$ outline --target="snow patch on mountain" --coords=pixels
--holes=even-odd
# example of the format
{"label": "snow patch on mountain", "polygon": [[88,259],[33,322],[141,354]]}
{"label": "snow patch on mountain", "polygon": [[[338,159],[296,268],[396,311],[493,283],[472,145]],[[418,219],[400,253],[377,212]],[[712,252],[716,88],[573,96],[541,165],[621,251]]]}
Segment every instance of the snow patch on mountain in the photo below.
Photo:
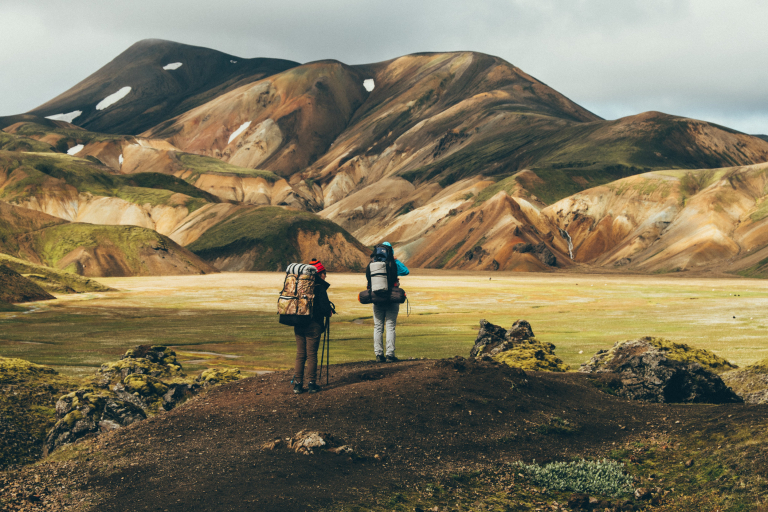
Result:
{"label": "snow patch on mountain", "polygon": [[238,136],[250,126],[251,122],[252,121],[248,121],[244,123],[237,129],[237,130],[230,135],[228,142],[228,144],[230,143]]}
{"label": "snow patch on mountain", "polygon": [[374,79],[365,79],[363,83],[364,88],[369,92],[370,92],[374,89],[375,85],[374,83]]}
{"label": "snow patch on mountain", "polygon": [[62,121],[70,123],[76,118],[82,114],[82,111],[78,110],[65,114],[65,113],[48,116],[45,117],[48,119],[58,121]]}
{"label": "snow patch on mountain", "polygon": [[164,66],[162,70],[175,70],[179,68],[184,64],[180,62],[173,62],[175,63],[170,63]]}
{"label": "snow patch on mountain", "polygon": [[127,86],[122,88],[116,92],[108,96],[96,105],[96,110],[103,110],[111,106],[119,101],[129,94],[128,93],[133,89],[129,86]]}
{"label": "snow patch on mountain", "polygon": [[81,151],[84,147],[84,145],[83,144],[79,144],[69,149],[67,152],[68,155],[75,155]]}

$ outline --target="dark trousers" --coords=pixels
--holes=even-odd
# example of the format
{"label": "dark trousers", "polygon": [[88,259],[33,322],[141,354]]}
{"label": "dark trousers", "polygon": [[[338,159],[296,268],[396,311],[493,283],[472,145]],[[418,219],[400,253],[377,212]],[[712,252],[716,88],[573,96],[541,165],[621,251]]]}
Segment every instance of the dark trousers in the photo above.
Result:
{"label": "dark trousers", "polygon": [[294,331],[297,345],[297,351],[295,365],[295,382],[303,383],[306,362],[306,371],[309,382],[315,382],[317,370],[317,357],[320,340],[324,327],[315,321],[313,321],[305,326],[298,326],[294,327]]}

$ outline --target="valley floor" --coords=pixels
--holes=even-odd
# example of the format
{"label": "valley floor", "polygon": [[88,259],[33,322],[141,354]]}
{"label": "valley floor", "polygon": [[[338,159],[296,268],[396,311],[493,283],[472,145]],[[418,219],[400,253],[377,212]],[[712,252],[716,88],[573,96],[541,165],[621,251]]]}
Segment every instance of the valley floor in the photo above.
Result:
{"label": "valley floor", "polygon": [[[397,354],[402,358],[438,358],[468,355],[475,339],[480,318],[508,328],[517,319],[528,319],[538,340],[556,344],[556,354],[575,370],[599,349],[606,349],[621,340],[653,335],[707,349],[742,367],[768,357],[768,342],[764,335],[768,322],[768,281],[755,279],[559,273],[553,274],[444,271],[417,269],[401,282],[408,294],[410,315],[403,304],[398,320]],[[126,349],[139,344],[162,344],[175,348],[185,369],[194,372],[212,366],[237,367],[246,372],[291,368],[295,352],[292,330],[277,323],[276,300],[285,274],[260,272],[191,276],[100,279],[119,292],[60,295],[57,300],[30,304],[27,312],[0,313],[0,356],[21,358],[53,367],[69,375],[91,375],[103,362],[117,359]],[[331,363],[345,363],[372,358],[372,308],[358,303],[356,294],[366,286],[363,274],[329,274],[329,294],[338,311],[331,324]]]}

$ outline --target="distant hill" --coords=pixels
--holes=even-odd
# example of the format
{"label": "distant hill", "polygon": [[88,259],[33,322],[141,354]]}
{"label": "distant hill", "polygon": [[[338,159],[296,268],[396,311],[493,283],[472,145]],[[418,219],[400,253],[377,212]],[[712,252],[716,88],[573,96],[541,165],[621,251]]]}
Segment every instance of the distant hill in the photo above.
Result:
{"label": "distant hill", "polygon": [[[64,93],[29,112],[42,117],[64,115],[68,121],[92,131],[135,135],[159,123],[204,103],[233,88],[294,67],[297,63],[285,60],[264,58],[246,59],[204,48],[156,39],[146,39],[138,42],[93,74]],[[129,87],[125,96],[105,108],[104,100]]]}
{"label": "distant hill", "polygon": [[4,265],[0,264],[0,304],[5,303],[20,303],[54,299],[55,298],[33,282],[25,278],[16,272]]}
{"label": "distant hill", "polygon": [[241,207],[233,212],[224,220],[203,233],[188,249],[221,270],[239,271],[260,270],[284,270],[290,263],[308,261],[313,258],[319,258],[329,270],[339,271],[362,270],[368,262],[369,250],[340,227],[311,213],[294,211],[278,207]]}

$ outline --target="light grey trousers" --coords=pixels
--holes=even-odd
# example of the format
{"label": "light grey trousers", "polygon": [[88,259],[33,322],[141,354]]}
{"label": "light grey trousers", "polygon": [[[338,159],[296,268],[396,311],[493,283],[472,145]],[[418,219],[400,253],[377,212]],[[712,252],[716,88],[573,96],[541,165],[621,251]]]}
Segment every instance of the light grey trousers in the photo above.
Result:
{"label": "light grey trousers", "polygon": [[373,304],[374,326],[374,351],[377,356],[384,354],[383,339],[384,329],[386,325],[386,355],[395,355],[396,327],[396,322],[399,311],[400,303],[390,303],[386,304]]}

